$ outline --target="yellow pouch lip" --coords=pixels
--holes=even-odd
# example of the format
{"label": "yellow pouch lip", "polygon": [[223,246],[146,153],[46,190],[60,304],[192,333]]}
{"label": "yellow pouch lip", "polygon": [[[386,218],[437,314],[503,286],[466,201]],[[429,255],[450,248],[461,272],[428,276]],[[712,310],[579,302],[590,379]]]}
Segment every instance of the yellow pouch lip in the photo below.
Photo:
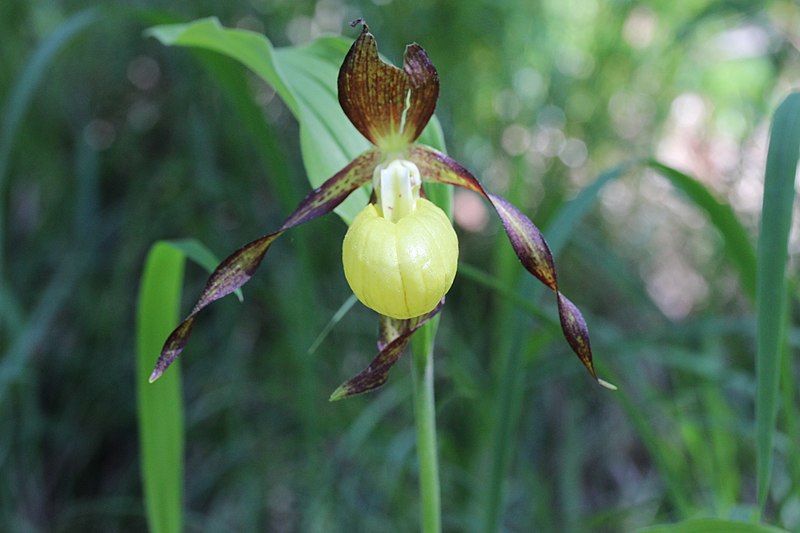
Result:
{"label": "yellow pouch lip", "polygon": [[457,236],[448,218],[442,210],[426,199],[419,198],[414,212],[394,223],[381,216],[379,208],[371,204],[365,207],[352,223],[343,242],[343,264],[346,279],[357,298],[366,306],[383,315],[399,319],[406,319],[422,315],[434,309],[449,290],[455,277],[458,258]]}

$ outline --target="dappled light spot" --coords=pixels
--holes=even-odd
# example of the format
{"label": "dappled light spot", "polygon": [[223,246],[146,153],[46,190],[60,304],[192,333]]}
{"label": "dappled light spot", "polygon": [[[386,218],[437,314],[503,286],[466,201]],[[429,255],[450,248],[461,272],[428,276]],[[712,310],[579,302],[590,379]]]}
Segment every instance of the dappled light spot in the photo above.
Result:
{"label": "dappled light spot", "polygon": [[86,143],[93,149],[99,151],[106,150],[114,143],[116,136],[116,128],[111,122],[103,119],[94,119],[83,129],[83,136]]}
{"label": "dappled light spot", "polygon": [[577,47],[569,46],[565,46],[556,58],[556,67],[562,74],[578,79],[584,79],[589,77],[594,70],[595,64],[595,60],[591,55]]}
{"label": "dappled light spot", "polygon": [[750,24],[730,29],[717,34],[713,39],[708,52],[718,60],[730,60],[754,58],[763,56],[768,50],[770,46],[770,36],[764,28],[754,24]]}
{"label": "dappled light spot", "polygon": [[547,83],[539,71],[530,67],[524,67],[517,70],[513,76],[512,83],[514,90],[527,105],[536,104],[543,96],[547,87]]}
{"label": "dappled light spot", "polygon": [[658,26],[658,16],[650,9],[643,6],[638,6],[632,9],[624,23],[623,30],[623,36],[626,42],[632,47],[641,49],[650,46],[653,42],[657,34]]}
{"label": "dappled light spot", "polygon": [[297,45],[307,42],[313,37],[312,28],[312,18],[305,16],[298,16],[289,21],[286,27],[286,36],[292,44]]}
{"label": "dappled light spot", "polygon": [[533,137],[531,147],[534,151],[546,157],[556,157],[561,151],[565,141],[564,133],[560,129],[552,127],[540,127],[536,129]]}
{"label": "dappled light spot", "polygon": [[251,15],[246,15],[240,19],[235,23],[236,28],[242,29],[259,33],[263,33],[265,29],[264,24],[257,18]]}
{"label": "dappled light spot", "polygon": [[668,317],[674,320],[680,320],[685,318],[693,311],[705,302],[709,293],[708,284],[701,274],[680,256],[676,254],[671,254],[660,260],[655,270],[646,279],[647,291],[661,311]]}
{"label": "dappled light spot", "polygon": [[515,92],[509,89],[506,89],[499,92],[495,95],[493,105],[495,113],[499,118],[505,121],[515,120],[522,110],[522,104]]}
{"label": "dappled light spot", "polygon": [[127,74],[128,80],[138,89],[145,91],[153,89],[158,83],[161,76],[160,67],[157,61],[148,56],[138,56],[130,61],[128,65]]}
{"label": "dappled light spot", "polygon": [[670,107],[670,116],[680,127],[691,128],[700,126],[708,117],[709,109],[701,95],[695,93],[683,93],[674,99]]}
{"label": "dappled light spot", "polygon": [[501,145],[508,155],[513,156],[517,156],[526,152],[531,142],[531,136],[529,130],[520,124],[513,124],[504,129],[501,139]]}
{"label": "dappled light spot", "polygon": [[563,163],[569,167],[574,168],[582,166],[586,162],[588,155],[588,150],[584,142],[579,139],[568,139],[563,143],[559,152],[559,158]]}
{"label": "dappled light spot", "polygon": [[620,90],[609,99],[608,110],[613,122],[616,131],[623,138],[631,140],[635,139],[643,133],[651,128],[656,110],[652,99],[649,95],[639,92],[633,92],[625,90]]}
{"label": "dappled light spot", "polygon": [[454,194],[454,208],[453,210],[455,222],[464,230],[470,232],[479,232],[486,228],[489,220],[489,212],[484,201],[474,194],[466,191],[457,190]]}

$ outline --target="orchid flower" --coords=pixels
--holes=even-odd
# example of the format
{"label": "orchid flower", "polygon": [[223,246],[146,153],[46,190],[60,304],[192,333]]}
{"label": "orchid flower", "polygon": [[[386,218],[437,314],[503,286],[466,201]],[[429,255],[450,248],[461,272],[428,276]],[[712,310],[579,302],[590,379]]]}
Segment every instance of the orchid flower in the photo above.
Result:
{"label": "orchid flower", "polygon": [[374,145],[308,195],[278,229],[245,245],[224,260],[211,275],[194,308],[167,338],[149,381],[157,380],[185,347],[197,315],[204,307],[243,286],[255,274],[271,244],[286,231],[330,212],[357,189],[372,182],[373,194],[370,202],[352,223],[343,241],[344,274],[357,299],[380,314],[378,354],[366,369],[340,386],[331,396],[332,401],[375,389],[386,381],[388,373],[408,344],[412,334],[442,309],[444,298],[453,281],[457,268],[458,242],[448,215],[423,197],[422,182],[437,182],[463,187],[482,195],[495,209],[523,267],[555,293],[564,338],[594,379],[606,386],[595,374],[587,325],[578,308],[559,291],[553,258],[542,234],[527,216],[501,197],[489,193],[468,170],[442,152],[416,142],[434,112],[439,92],[438,74],[424,49],[415,43],[406,47],[402,70],[381,60],[375,40],[363,20],[355,21],[364,27],[344,59],[338,78],[338,98],[343,111],[358,131]]}

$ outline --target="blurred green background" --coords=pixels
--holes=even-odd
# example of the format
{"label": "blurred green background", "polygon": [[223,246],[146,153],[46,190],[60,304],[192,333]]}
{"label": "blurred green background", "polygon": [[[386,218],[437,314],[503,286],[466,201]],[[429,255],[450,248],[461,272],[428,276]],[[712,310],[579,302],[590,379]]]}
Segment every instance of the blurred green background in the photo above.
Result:
{"label": "blurred green background", "polygon": [[[136,295],[147,249],[158,239],[198,238],[220,257],[277,226],[308,190],[299,150],[297,125],[274,91],[237,64],[211,53],[163,46],[141,34],[150,25],[217,15],[224,25],[264,32],[276,46],[302,44],[322,35],[357,35],[346,23],[363,15],[388,58],[399,64],[405,43],[420,42],[439,70],[442,90],[437,110],[451,154],[475,173],[489,190],[515,201],[550,236],[559,210],[605,171],[636,158],[653,158],[695,177],[735,211],[755,243],[771,114],[799,76],[800,8],[792,1],[712,1],[650,2],[588,0],[408,1],[283,0],[90,2],[4,0],[0,13],[0,531],[140,531],[146,528],[139,475],[134,360]],[[634,164],[598,191],[595,204],[556,256],[561,289],[587,316],[600,373],[622,389],[614,394],[596,386],[560,337],[554,300],[521,270],[496,219],[474,195],[456,192],[455,215],[463,268],[448,298],[437,341],[437,395],[444,523],[446,531],[483,531],[493,471],[502,471],[502,531],[621,531],[701,515],[749,518],[755,501],[753,421],[755,344],[752,295],[735,268],[734,254],[700,208],[653,170]],[[332,405],[327,396],[373,357],[377,324],[374,313],[357,304],[315,352],[308,349],[350,293],[342,274],[340,245],[346,226],[333,215],[292,231],[276,244],[240,303],[229,297],[203,316],[182,359],[187,431],[185,493],[186,531],[411,531],[417,529],[418,491],[408,362],[398,364],[384,389]],[[800,532],[800,475],[795,418],[781,417],[767,521]],[[184,313],[201,289],[207,273],[191,265],[186,274]],[[503,394],[516,380],[523,394],[509,405]],[[783,401],[797,402],[791,388]]]}

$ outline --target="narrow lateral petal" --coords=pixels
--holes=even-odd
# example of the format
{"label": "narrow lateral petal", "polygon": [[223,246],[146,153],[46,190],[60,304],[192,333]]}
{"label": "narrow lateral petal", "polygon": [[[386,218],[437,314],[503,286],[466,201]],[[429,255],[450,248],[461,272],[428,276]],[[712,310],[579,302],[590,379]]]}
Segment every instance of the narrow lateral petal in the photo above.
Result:
{"label": "narrow lateral petal", "polygon": [[196,315],[209,304],[229,294],[245,284],[257,270],[272,242],[289,229],[328,213],[341,203],[349,194],[372,179],[372,172],[381,156],[377,150],[370,150],[360,156],[318,188],[308,194],[277,231],[263,236],[245,245],[221,262],[209,278],[196,304],[184,321],[175,328],[166,341],[150,378],[150,382],[155,381],[180,354],[189,338]]}
{"label": "narrow lateral petal", "polygon": [[405,146],[418,138],[433,113],[439,93],[439,83],[437,71],[420,45],[412,44],[407,47],[404,59],[404,70],[381,61],[375,39],[365,23],[360,35],[353,44],[345,58],[338,76],[338,96],[341,107],[356,128],[375,145],[392,150]]}
{"label": "narrow lateral petal", "polygon": [[510,203],[499,196],[488,194],[488,198],[498,213],[508,237],[518,257],[525,268],[551,289],[558,291],[555,267],[549,247],[539,229],[533,224],[531,220]]}
{"label": "narrow lateral petal", "polygon": [[588,328],[582,315],[576,306],[568,299],[559,292],[557,292],[559,317],[564,335],[568,343],[594,377],[596,378],[593,367],[590,340],[588,334]]}
{"label": "narrow lateral petal", "polygon": [[379,387],[386,382],[390,369],[398,360],[410,341],[412,335],[423,325],[440,312],[444,304],[444,297],[437,307],[427,314],[414,318],[402,320],[388,318],[382,316],[380,320],[378,345],[379,353],[363,371],[338,387],[330,397],[331,401],[339,400],[355,395],[367,392]]}
{"label": "narrow lateral petal", "polygon": [[542,234],[529,218],[503,198],[488,193],[471,173],[457,162],[441,152],[427,146],[417,145],[409,149],[409,159],[417,165],[423,179],[464,187],[480,194],[490,202],[500,217],[505,230],[515,252],[524,267],[539,280],[556,293],[562,331],[569,345],[582,362],[593,378],[597,379],[593,365],[588,328],[579,310],[565,297],[559,291],[553,257]]}

